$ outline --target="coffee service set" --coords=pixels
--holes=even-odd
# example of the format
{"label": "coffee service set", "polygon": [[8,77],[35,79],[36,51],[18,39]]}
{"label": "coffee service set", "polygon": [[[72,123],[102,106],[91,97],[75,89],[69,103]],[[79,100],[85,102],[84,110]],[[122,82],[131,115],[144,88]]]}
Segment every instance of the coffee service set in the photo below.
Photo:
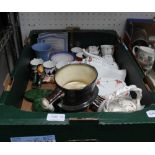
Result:
{"label": "coffee service set", "polygon": [[[89,46],[85,49],[78,47],[73,47],[71,50],[72,54],[61,53],[61,57],[57,57],[58,54],[55,55],[54,59],[47,60],[43,60],[39,57],[32,59],[30,63],[32,69],[33,75],[32,84],[32,88],[37,88],[41,87],[42,82],[54,82],[56,85],[56,89],[49,96],[42,98],[41,102],[40,104],[44,111],[50,111],[54,112],[57,106],[65,111],[70,112],[75,112],[83,110],[89,107],[94,102],[98,112],[104,111],[105,112],[131,112],[143,109],[144,108],[140,105],[140,101],[142,97],[142,90],[138,88],[134,85],[128,87],[125,82],[126,73],[126,69],[120,69],[114,59],[113,55],[115,51],[114,45],[102,45],[100,46]],[[129,91],[134,91],[138,94],[136,99],[132,99]],[[152,62],[151,51],[147,52],[143,52],[145,56],[147,55],[149,57],[150,63]],[[97,97],[100,101],[97,105],[95,104]],[[134,47],[141,51],[143,50],[138,47]],[[139,53],[138,58],[142,57]],[[147,67],[151,66],[147,63]],[[136,51],[134,55],[137,55]],[[146,55],[145,53],[150,53]],[[76,61],[74,60],[76,56]]]}

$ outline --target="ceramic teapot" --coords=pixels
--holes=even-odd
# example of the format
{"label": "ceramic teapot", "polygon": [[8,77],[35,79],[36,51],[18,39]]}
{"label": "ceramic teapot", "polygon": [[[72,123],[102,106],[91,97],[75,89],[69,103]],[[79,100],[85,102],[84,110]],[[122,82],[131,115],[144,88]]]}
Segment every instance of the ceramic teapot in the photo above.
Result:
{"label": "ceramic teapot", "polygon": [[[114,93],[111,96],[110,95],[108,99],[103,101],[98,110],[98,112],[104,111],[105,112],[131,112],[141,110],[145,107],[140,104],[140,101],[142,97],[142,91],[141,89],[136,87],[135,85],[130,85],[132,86],[125,86],[124,88],[120,89]],[[134,99],[130,96],[130,92],[132,91],[135,92],[137,96],[136,95],[136,99]]]}

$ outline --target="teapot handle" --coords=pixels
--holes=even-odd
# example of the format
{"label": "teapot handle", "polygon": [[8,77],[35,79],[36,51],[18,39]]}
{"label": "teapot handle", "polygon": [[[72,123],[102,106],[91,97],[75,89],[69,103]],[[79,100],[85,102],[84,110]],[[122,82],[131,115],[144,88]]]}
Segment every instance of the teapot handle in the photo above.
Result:
{"label": "teapot handle", "polygon": [[142,97],[142,90],[136,86],[134,85],[129,85],[131,86],[126,86],[123,88],[119,90],[115,93],[115,96],[122,96],[126,94],[127,92],[131,92],[132,91],[136,93],[137,97],[137,98],[141,99]]}
{"label": "teapot handle", "polygon": [[132,52],[134,55],[135,57],[136,55],[135,49],[138,48],[139,50],[139,46],[134,46],[132,50]]}
{"label": "teapot handle", "polygon": [[132,91],[136,93],[136,100],[135,98],[136,102],[137,108],[140,108],[141,107],[140,102],[140,101],[142,97],[142,89],[141,89],[134,85],[129,85],[131,86],[127,86],[122,89],[118,90],[115,95],[115,96],[119,97],[123,96],[128,95],[127,93]]}

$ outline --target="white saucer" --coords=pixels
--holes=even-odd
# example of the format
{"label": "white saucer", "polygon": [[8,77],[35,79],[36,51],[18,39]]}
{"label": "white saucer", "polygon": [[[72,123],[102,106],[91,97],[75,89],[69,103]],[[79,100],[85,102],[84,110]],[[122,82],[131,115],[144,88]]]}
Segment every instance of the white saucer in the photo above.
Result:
{"label": "white saucer", "polygon": [[72,54],[65,52],[60,52],[58,53],[52,54],[51,56],[51,60],[55,62],[56,64],[62,61],[63,62],[70,62],[74,60],[74,56]]}
{"label": "white saucer", "polygon": [[72,52],[76,54],[76,53],[83,52],[83,49],[79,47],[73,47],[71,50]]}

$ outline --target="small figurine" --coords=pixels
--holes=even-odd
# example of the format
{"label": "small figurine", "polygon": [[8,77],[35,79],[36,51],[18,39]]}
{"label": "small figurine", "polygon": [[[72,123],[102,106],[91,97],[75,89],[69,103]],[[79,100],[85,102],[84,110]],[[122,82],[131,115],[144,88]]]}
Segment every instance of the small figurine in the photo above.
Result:
{"label": "small figurine", "polygon": [[34,74],[32,84],[32,88],[36,88],[41,87],[42,81],[43,80],[45,76],[44,69],[42,64],[39,64],[36,69],[35,71],[34,69]]}

